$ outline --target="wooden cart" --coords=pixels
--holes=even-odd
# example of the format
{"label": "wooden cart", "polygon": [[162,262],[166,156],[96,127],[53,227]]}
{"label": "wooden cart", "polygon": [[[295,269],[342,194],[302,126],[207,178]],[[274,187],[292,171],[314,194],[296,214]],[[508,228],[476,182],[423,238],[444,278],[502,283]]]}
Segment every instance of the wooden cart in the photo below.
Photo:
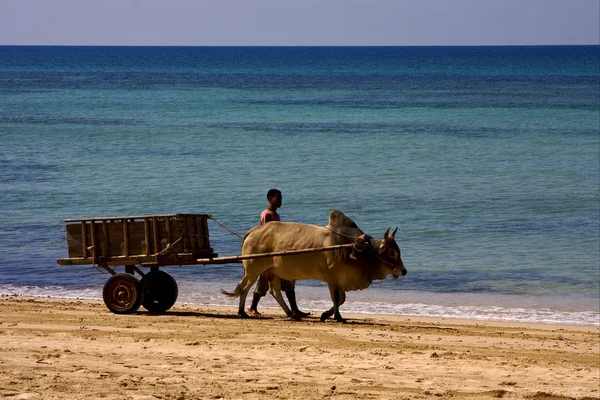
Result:
{"label": "wooden cart", "polygon": [[[116,314],[125,314],[135,312],[142,306],[151,312],[159,313],[168,310],[175,304],[178,294],[177,283],[171,275],[158,268],[173,265],[185,265],[239,263],[246,259],[290,255],[303,253],[328,251],[356,246],[357,243],[310,249],[293,250],[269,253],[220,257],[211,249],[207,220],[213,218],[207,214],[167,214],[163,215],[141,216],[100,217],[77,219],[65,219],[67,236],[68,258],[57,258],[57,263],[64,266],[81,265],[94,265],[105,269],[111,276],[103,287],[103,299],[108,309]],[[117,266],[123,266],[125,270],[122,274],[115,271]],[[143,266],[150,271],[141,271]],[[137,278],[136,273],[142,278]]]}
{"label": "wooden cart", "polygon": [[[81,265],[92,264],[103,268],[112,275],[103,287],[103,298],[107,308],[115,313],[133,313],[141,306],[152,312],[163,312],[172,307],[178,296],[177,284],[171,275],[158,268],[169,265],[189,265],[198,264],[198,258],[217,258],[210,245],[207,220],[211,217],[206,214],[164,214],[166,215],[103,217],[63,220],[66,224],[68,258],[61,258],[56,261],[61,265]],[[115,273],[115,266],[125,266],[125,273]],[[143,272],[139,267],[147,267],[151,271]],[[142,277],[138,280],[135,276],[135,272]]]}

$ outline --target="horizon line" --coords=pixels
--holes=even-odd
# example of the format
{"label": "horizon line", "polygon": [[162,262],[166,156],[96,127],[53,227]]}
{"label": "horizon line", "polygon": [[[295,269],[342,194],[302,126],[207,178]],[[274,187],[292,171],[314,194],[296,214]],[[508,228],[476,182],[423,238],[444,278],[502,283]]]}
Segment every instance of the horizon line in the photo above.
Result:
{"label": "horizon line", "polygon": [[162,44],[158,45],[148,44],[4,44],[0,43],[0,47],[528,47],[573,46],[600,46],[600,43],[585,44],[443,44],[439,45],[429,44],[397,45],[192,45]]}

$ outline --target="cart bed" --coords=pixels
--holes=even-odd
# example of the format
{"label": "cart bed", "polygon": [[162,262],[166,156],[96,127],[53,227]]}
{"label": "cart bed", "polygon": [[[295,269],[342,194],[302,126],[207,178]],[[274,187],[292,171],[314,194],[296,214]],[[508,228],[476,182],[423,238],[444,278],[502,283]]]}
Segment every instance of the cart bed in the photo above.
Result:
{"label": "cart bed", "polygon": [[56,261],[61,265],[78,265],[93,264],[102,266],[133,265],[149,266],[182,265],[198,264],[197,258],[210,258],[217,257],[210,245],[207,220],[211,217],[207,214],[164,214],[166,215],[101,217],[78,219],[65,219],[68,250],[68,258],[61,258]]}

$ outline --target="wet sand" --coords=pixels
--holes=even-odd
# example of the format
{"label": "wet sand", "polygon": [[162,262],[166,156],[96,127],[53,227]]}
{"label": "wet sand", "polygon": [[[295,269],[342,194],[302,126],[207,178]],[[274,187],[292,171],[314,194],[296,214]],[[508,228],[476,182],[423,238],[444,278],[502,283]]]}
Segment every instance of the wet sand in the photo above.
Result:
{"label": "wet sand", "polygon": [[600,332],[598,327],[496,323],[372,315],[345,315],[350,323],[320,322],[316,316],[300,322],[287,320],[281,310],[266,310],[265,317],[240,320],[232,308],[178,304],[166,314],[153,315],[143,311],[130,315],[116,315],[109,312],[101,301],[97,301],[0,296],[0,398],[7,399],[276,399],[427,399],[444,398],[467,399],[505,398],[550,399],[600,399]]}

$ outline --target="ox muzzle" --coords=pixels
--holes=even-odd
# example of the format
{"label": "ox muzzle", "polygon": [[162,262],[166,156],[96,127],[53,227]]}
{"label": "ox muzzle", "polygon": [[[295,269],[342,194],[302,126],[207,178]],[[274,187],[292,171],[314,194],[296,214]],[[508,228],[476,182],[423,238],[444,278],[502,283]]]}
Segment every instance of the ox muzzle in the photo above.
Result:
{"label": "ox muzzle", "polygon": [[403,260],[399,260],[399,264],[397,264],[392,272],[392,278],[394,279],[398,279],[398,277],[407,275],[407,271],[402,261]]}

